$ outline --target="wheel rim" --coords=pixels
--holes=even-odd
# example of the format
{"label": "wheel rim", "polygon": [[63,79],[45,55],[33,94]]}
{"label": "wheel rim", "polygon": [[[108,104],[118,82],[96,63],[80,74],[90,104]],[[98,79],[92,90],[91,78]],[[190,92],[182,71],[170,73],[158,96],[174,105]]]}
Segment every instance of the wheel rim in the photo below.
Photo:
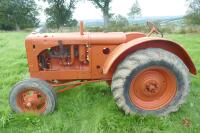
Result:
{"label": "wheel rim", "polygon": [[46,107],[46,95],[41,91],[34,89],[28,88],[18,94],[17,97],[17,101],[16,99],[18,107],[24,112],[28,112],[41,113],[45,111]]}
{"label": "wheel rim", "polygon": [[165,106],[169,104],[175,96],[177,90],[176,79],[174,75],[170,71],[165,68],[161,67],[152,67],[145,69],[136,75],[132,80],[130,85],[129,94],[131,100],[133,104],[137,106],[138,108],[146,110],[156,110],[160,109]]}

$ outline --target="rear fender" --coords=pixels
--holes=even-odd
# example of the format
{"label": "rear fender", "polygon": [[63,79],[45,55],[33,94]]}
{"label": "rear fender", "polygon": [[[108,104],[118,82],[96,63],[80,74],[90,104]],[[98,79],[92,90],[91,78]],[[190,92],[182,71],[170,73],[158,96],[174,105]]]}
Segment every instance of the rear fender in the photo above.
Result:
{"label": "rear fender", "polygon": [[118,65],[125,57],[131,53],[141,49],[152,48],[160,48],[170,52],[178,56],[184,63],[192,74],[196,75],[197,73],[195,66],[191,59],[189,55],[183,47],[176,43],[172,41],[160,38],[142,37],[143,38],[139,38],[120,45],[113,50],[106,60],[103,67],[103,74],[113,73]]}

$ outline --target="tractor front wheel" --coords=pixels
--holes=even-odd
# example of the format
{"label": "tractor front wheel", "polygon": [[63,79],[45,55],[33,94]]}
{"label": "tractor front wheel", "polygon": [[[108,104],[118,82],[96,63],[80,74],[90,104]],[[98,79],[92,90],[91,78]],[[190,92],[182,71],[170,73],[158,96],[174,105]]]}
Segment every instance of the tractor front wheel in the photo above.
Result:
{"label": "tractor front wheel", "polygon": [[145,114],[162,115],[166,115],[172,112],[177,111],[180,106],[185,100],[186,96],[188,95],[189,89],[189,73],[187,68],[181,60],[175,55],[169,52],[162,49],[154,48],[149,48],[151,49],[140,50],[132,54],[125,58],[117,68],[112,80],[112,91],[117,104],[121,109],[125,111],[126,114],[133,113]]}
{"label": "tractor front wheel", "polygon": [[56,95],[54,91],[51,86],[47,82],[37,79],[27,79],[29,80],[25,80],[18,83],[13,87],[10,93],[9,102],[11,107],[13,111],[20,113],[24,112],[28,112],[39,114],[47,114],[53,112],[55,108],[56,104]]}

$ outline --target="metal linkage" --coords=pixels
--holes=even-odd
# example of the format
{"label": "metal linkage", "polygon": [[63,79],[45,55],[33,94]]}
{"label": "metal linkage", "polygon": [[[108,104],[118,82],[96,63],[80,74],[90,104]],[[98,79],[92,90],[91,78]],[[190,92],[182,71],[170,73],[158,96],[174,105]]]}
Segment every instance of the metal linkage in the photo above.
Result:
{"label": "metal linkage", "polygon": [[97,82],[106,81],[110,81],[110,79],[106,79],[104,80],[97,80],[83,81],[75,81],[74,83],[74,81],[66,83],[59,84],[59,83],[53,84],[51,85],[55,88],[56,87],[66,86],[64,89],[56,90],[57,93],[61,93],[70,89],[80,86],[85,84]]}

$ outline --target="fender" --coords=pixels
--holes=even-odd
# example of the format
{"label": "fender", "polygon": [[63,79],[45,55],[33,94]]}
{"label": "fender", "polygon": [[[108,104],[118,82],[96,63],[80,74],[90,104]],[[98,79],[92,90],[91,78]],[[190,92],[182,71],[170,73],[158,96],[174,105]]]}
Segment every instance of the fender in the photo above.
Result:
{"label": "fender", "polygon": [[192,74],[196,75],[197,73],[195,66],[191,59],[189,55],[183,47],[176,43],[172,41],[161,38],[149,37],[142,37],[137,39],[136,39],[120,45],[115,48],[110,54],[106,60],[103,67],[103,74],[113,73],[115,70],[117,66],[128,54],[136,51],[141,49],[152,48],[160,48],[168,51],[171,52],[179,57],[184,63]]}

